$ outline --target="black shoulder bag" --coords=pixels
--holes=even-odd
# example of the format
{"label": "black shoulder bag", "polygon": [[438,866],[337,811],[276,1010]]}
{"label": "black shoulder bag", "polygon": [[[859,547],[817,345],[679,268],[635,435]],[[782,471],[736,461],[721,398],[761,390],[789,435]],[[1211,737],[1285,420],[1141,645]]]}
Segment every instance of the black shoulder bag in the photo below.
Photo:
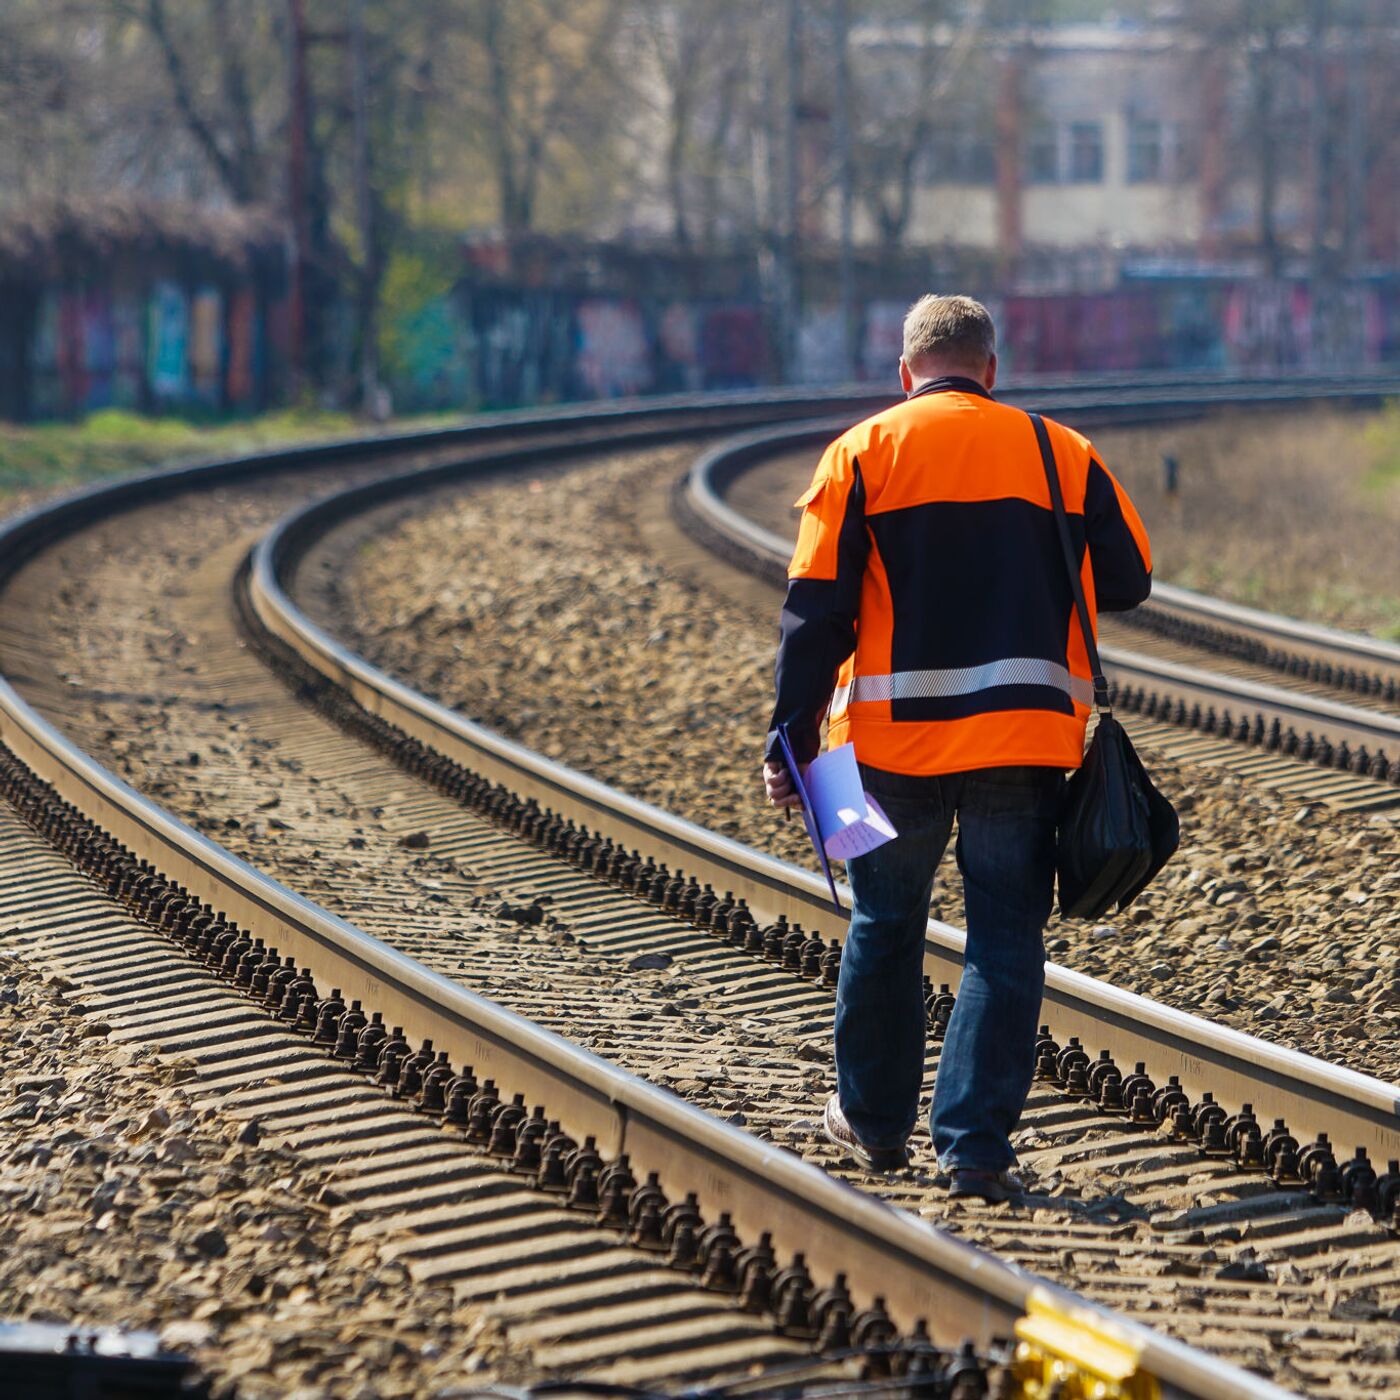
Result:
{"label": "black shoulder bag", "polygon": [[1059,823],[1056,858],[1060,909],[1062,916],[1094,918],[1103,915],[1116,903],[1119,910],[1126,908],[1147,886],[1179,846],[1179,821],[1173,805],[1155,788],[1121,724],[1112,715],[1108,689],[1088,613],[1053,450],[1045,424],[1039,414],[1031,414],[1045,472],[1076,611],[1093,676],[1093,697],[1099,720],[1081,766],[1069,779]]}

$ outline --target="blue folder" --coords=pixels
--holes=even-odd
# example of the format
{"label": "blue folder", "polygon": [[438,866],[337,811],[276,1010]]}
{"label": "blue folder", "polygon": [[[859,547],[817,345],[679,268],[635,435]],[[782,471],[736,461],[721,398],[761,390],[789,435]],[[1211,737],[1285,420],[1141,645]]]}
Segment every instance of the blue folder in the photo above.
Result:
{"label": "blue folder", "polygon": [[839,914],[844,913],[838,895],[814,808],[802,778],[801,772],[789,741],[786,725],[778,724],[777,735],[786,766],[800,800],[806,827],[827,882],[835,911]]}

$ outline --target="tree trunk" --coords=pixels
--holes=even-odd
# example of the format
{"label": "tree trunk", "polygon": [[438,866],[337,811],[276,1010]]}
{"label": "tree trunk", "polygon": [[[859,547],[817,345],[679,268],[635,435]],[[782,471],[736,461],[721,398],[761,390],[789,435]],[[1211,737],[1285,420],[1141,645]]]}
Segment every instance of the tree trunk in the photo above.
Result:
{"label": "tree trunk", "polygon": [[221,84],[232,130],[233,160],[240,187],[246,189],[252,199],[259,199],[263,192],[262,169],[244,55],[230,28],[230,5],[228,0],[220,0],[211,9],[220,56]]}
{"label": "tree trunk", "polygon": [[288,0],[288,71],[289,83],[288,208],[292,245],[289,273],[289,354],[293,397],[299,396],[305,387],[308,371],[307,290],[310,243],[307,172],[309,100],[306,60],[306,24],[304,0]]}
{"label": "tree trunk", "polygon": [[1346,48],[1345,156],[1344,175],[1343,264],[1348,272],[1355,273],[1366,258],[1368,251],[1365,236],[1365,197],[1368,179],[1367,113],[1371,94],[1370,75],[1372,70],[1365,42],[1364,21],[1354,11],[1350,17]]}
{"label": "tree trunk", "polygon": [[198,106],[184,58],[169,27],[165,0],[147,0],[144,16],[146,28],[157,45],[170,82],[176,108],[186,128],[209,162],[231,199],[240,204],[252,203],[256,193],[247,172],[221,145],[213,127]]}
{"label": "tree trunk", "polygon": [[802,90],[802,0],[786,0],[784,16],[782,106],[774,143],[781,151],[780,161],[769,163],[781,169],[782,182],[778,217],[773,220],[775,259],[780,378],[791,383],[797,368],[799,326],[802,307],[800,267],[800,228],[801,180],[798,121]]}
{"label": "tree trunk", "polygon": [[848,0],[835,0],[833,17],[836,66],[836,139],[840,201],[839,266],[843,373],[846,382],[853,382],[856,374],[856,297],[853,238],[854,192],[854,170],[851,135],[851,92]]}
{"label": "tree trunk", "polygon": [[371,136],[369,117],[369,80],[365,8],[366,0],[354,0],[351,18],[350,59],[353,115],[355,204],[361,253],[356,342],[361,412],[377,421],[382,418],[378,352],[378,310],[382,273],[376,203],[372,182]]}
{"label": "tree trunk", "polygon": [[690,106],[687,77],[683,72],[678,74],[672,89],[670,125],[667,147],[667,188],[671,205],[673,238],[680,247],[689,248],[690,240],[685,182],[686,148],[689,134]]}
{"label": "tree trunk", "polygon": [[492,114],[490,142],[495,170],[501,219],[507,243],[507,255],[512,258],[514,245],[528,227],[528,216],[523,206],[514,140],[515,116],[512,98],[510,66],[506,52],[501,0],[484,0],[484,16],[483,42],[488,61]]}

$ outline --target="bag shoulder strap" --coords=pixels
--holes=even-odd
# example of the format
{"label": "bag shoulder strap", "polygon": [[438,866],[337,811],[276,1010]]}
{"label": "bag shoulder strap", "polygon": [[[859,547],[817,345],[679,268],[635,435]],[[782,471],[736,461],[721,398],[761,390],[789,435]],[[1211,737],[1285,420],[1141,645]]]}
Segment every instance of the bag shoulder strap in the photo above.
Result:
{"label": "bag shoulder strap", "polygon": [[1089,616],[1080,573],[1071,537],[1058,468],[1046,425],[1039,413],[1027,412],[1034,429],[1044,468],[1065,564],[1084,643],[1093,678],[1094,705],[1103,713],[1111,713],[1108,688]]}

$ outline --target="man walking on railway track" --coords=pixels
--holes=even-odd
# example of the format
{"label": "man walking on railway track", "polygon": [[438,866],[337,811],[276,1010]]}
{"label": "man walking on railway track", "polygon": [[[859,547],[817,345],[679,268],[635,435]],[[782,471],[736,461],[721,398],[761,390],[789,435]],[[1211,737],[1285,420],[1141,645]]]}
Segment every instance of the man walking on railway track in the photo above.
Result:
{"label": "man walking on railway track", "polygon": [[[984,307],[969,297],[928,295],[906,316],[900,374],[907,399],[851,428],[828,447],[800,504],[803,513],[782,616],[774,711],[763,774],[770,802],[790,806],[797,800],[776,736],[783,724],[799,765],[817,756],[824,714],[832,746],[853,742],[867,788],[889,815],[898,838],[847,864],[854,905],[836,993],[835,1047],[838,1091],[825,1108],[825,1134],[871,1170],[905,1168],[922,1089],[926,1020],[922,986],[924,937],[934,876],[956,822],[968,928],[964,973],[942,1047],[931,1113],[932,1140],[952,1194],[1004,1201],[1020,1194],[1010,1137],[1029,1093],[1044,975],[1043,930],[1052,905],[1056,821],[1067,770],[1079,767],[1093,690],[1035,433],[1028,414],[992,399],[997,367],[994,324]],[[1146,533],[1130,500],[1082,436],[1047,419],[1090,611],[1131,609],[1149,593],[1151,561]]]}

